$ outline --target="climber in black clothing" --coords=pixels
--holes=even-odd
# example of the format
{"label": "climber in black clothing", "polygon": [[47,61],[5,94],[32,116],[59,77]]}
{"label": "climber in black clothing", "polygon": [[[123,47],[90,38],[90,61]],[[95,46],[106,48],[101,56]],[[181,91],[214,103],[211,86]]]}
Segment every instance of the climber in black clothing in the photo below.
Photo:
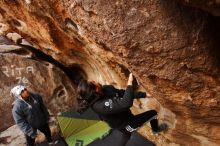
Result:
{"label": "climber in black clothing", "polygon": [[103,121],[107,122],[111,128],[120,130],[122,132],[128,135],[130,135],[130,133],[134,131],[148,121],[150,121],[153,133],[157,133],[162,131],[166,129],[168,125],[164,124],[158,125],[157,114],[156,110],[151,110],[138,115],[133,115],[130,110],[130,108],[133,104],[134,97],[135,98],[142,98],[146,97],[146,93],[142,92],[134,92],[132,84],[133,79],[133,75],[131,74],[129,75],[128,84],[126,90],[120,90],[113,87],[115,86],[109,85],[100,85],[99,83],[93,82],[88,82],[85,80],[80,81],[79,85],[78,86],[77,91],[80,96],[79,100],[83,100],[83,103],[87,105],[87,107],[91,107],[100,117]]}

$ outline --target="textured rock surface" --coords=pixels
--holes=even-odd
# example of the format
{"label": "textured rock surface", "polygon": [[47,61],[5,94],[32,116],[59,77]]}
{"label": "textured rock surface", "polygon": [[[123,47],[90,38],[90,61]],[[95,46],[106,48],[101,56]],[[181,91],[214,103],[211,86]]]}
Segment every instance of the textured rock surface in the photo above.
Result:
{"label": "textured rock surface", "polygon": [[200,8],[213,14],[213,15],[220,16],[220,1],[218,0],[182,0],[184,4],[199,8]]}
{"label": "textured rock surface", "polygon": [[180,3],[170,0],[165,1],[161,0],[151,0],[147,1],[137,0],[112,1],[102,0],[74,0],[52,1],[38,0],[40,1],[12,1],[14,2],[1,1],[1,14],[2,34],[15,31],[45,53],[51,56],[62,64],[70,66],[80,66],[80,68],[71,68],[74,70],[81,69],[82,71],[77,73],[86,75],[89,80],[96,80],[102,83],[110,83],[122,88],[125,84],[125,75],[129,70],[132,71],[141,84],[143,89],[145,89],[156,99],[147,99],[135,102],[134,112],[141,112],[150,108],[154,108],[158,110],[160,117],[170,125],[170,130],[156,137],[152,135],[147,125],[139,131],[158,145],[202,145],[206,146],[211,145],[219,145],[220,141],[219,115],[220,105],[220,80],[219,69],[220,65],[219,52],[220,32],[219,28],[220,23],[218,18],[194,8],[185,7]]}
{"label": "textured rock surface", "polygon": [[[14,99],[13,97],[10,97],[9,93],[12,87],[18,84],[25,84],[30,91],[38,93],[43,96],[45,102],[50,111],[51,115],[54,115],[60,112],[70,109],[73,105],[75,97],[75,91],[69,78],[61,70],[50,63],[32,58],[31,52],[25,51],[20,50],[16,50],[17,54],[11,52],[0,54],[0,81],[1,79],[0,86],[0,117],[1,121],[0,128],[2,130],[7,128],[12,125],[13,122],[11,114],[11,110]],[[4,47],[11,51],[10,48],[17,47],[19,47],[11,44],[9,45],[4,45]],[[5,44],[5,41],[0,42]]]}
{"label": "textured rock surface", "polygon": [[[0,146],[25,146],[26,144],[25,136],[24,135],[16,125],[14,125],[10,127],[4,131],[0,133]],[[44,134],[39,131],[38,130],[38,135],[35,141],[37,142],[35,143],[40,143],[44,142],[46,138],[45,138]],[[51,131],[53,137],[56,136],[57,132],[57,127],[53,126],[50,127]]]}
{"label": "textured rock surface", "polygon": [[8,129],[1,133],[0,134],[0,146],[12,146],[16,145],[18,146],[22,146],[26,144],[24,134],[16,127],[18,126],[13,126],[9,128]]}

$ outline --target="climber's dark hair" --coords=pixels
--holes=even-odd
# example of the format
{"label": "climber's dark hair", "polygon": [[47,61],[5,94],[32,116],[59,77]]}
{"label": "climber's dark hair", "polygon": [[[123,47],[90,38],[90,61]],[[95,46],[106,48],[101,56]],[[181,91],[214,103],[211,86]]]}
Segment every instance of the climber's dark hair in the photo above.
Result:
{"label": "climber's dark hair", "polygon": [[92,96],[94,95],[96,91],[96,87],[95,85],[91,83],[86,80],[82,79],[79,83],[77,88],[77,92],[79,95],[78,99],[87,100],[87,101],[91,100]]}
{"label": "climber's dark hair", "polygon": [[80,95],[77,97],[78,105],[79,105],[77,110],[82,113],[83,112],[93,103],[100,97],[99,93],[96,92],[96,85],[92,82],[88,82],[87,80],[83,79],[79,82],[77,89],[77,93]]}

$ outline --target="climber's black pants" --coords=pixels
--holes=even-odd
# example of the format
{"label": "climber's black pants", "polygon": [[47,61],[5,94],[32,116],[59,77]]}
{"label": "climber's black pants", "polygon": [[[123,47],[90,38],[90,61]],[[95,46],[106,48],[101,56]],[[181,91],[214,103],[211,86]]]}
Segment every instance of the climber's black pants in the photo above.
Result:
{"label": "climber's black pants", "polygon": [[157,112],[154,110],[149,110],[151,111],[147,111],[143,113],[136,115],[129,121],[128,125],[129,125],[133,128],[135,129],[142,126],[144,123],[149,122],[150,119],[150,121],[151,127],[153,131],[157,131],[158,129],[158,120],[156,118],[152,118],[156,116],[157,116]]}
{"label": "climber's black pants", "polygon": [[[48,142],[52,142],[51,133],[50,128],[49,130],[49,125],[47,124],[46,124],[41,127],[37,129],[40,130],[43,134],[44,132],[45,137],[46,137]],[[30,136],[26,135],[25,134],[26,142],[27,142],[27,146],[34,146],[35,144],[35,138],[31,138]]]}
{"label": "climber's black pants", "polygon": [[[142,126],[144,123],[149,122],[150,122],[152,130],[154,131],[158,131],[158,121],[156,117],[157,116],[157,112],[154,110],[149,110],[151,111],[147,111],[143,113],[136,115],[131,118],[127,124],[127,126],[129,126],[134,129],[135,129]],[[118,130],[122,131],[120,132],[126,133],[127,133],[127,132],[126,128],[123,128]]]}
{"label": "climber's black pants", "polygon": [[[157,131],[158,129],[158,120],[155,118],[153,117],[157,116],[157,112],[154,110],[149,110],[151,111],[147,111],[143,113],[133,116],[129,122],[128,121],[128,125],[134,129],[135,129],[142,126],[145,123],[149,121],[150,121],[151,127],[153,131]],[[121,128],[123,129],[119,129],[123,134],[121,141],[120,145],[125,146],[131,135],[132,134],[125,129],[127,128]]]}

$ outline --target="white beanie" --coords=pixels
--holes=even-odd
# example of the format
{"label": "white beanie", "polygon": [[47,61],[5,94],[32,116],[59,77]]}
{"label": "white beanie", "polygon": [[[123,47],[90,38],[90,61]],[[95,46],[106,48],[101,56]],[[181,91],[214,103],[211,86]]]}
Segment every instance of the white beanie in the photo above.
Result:
{"label": "white beanie", "polygon": [[11,89],[10,94],[12,96],[16,98],[19,98],[21,93],[25,88],[26,90],[26,87],[22,85],[19,85],[15,86],[15,87]]}

